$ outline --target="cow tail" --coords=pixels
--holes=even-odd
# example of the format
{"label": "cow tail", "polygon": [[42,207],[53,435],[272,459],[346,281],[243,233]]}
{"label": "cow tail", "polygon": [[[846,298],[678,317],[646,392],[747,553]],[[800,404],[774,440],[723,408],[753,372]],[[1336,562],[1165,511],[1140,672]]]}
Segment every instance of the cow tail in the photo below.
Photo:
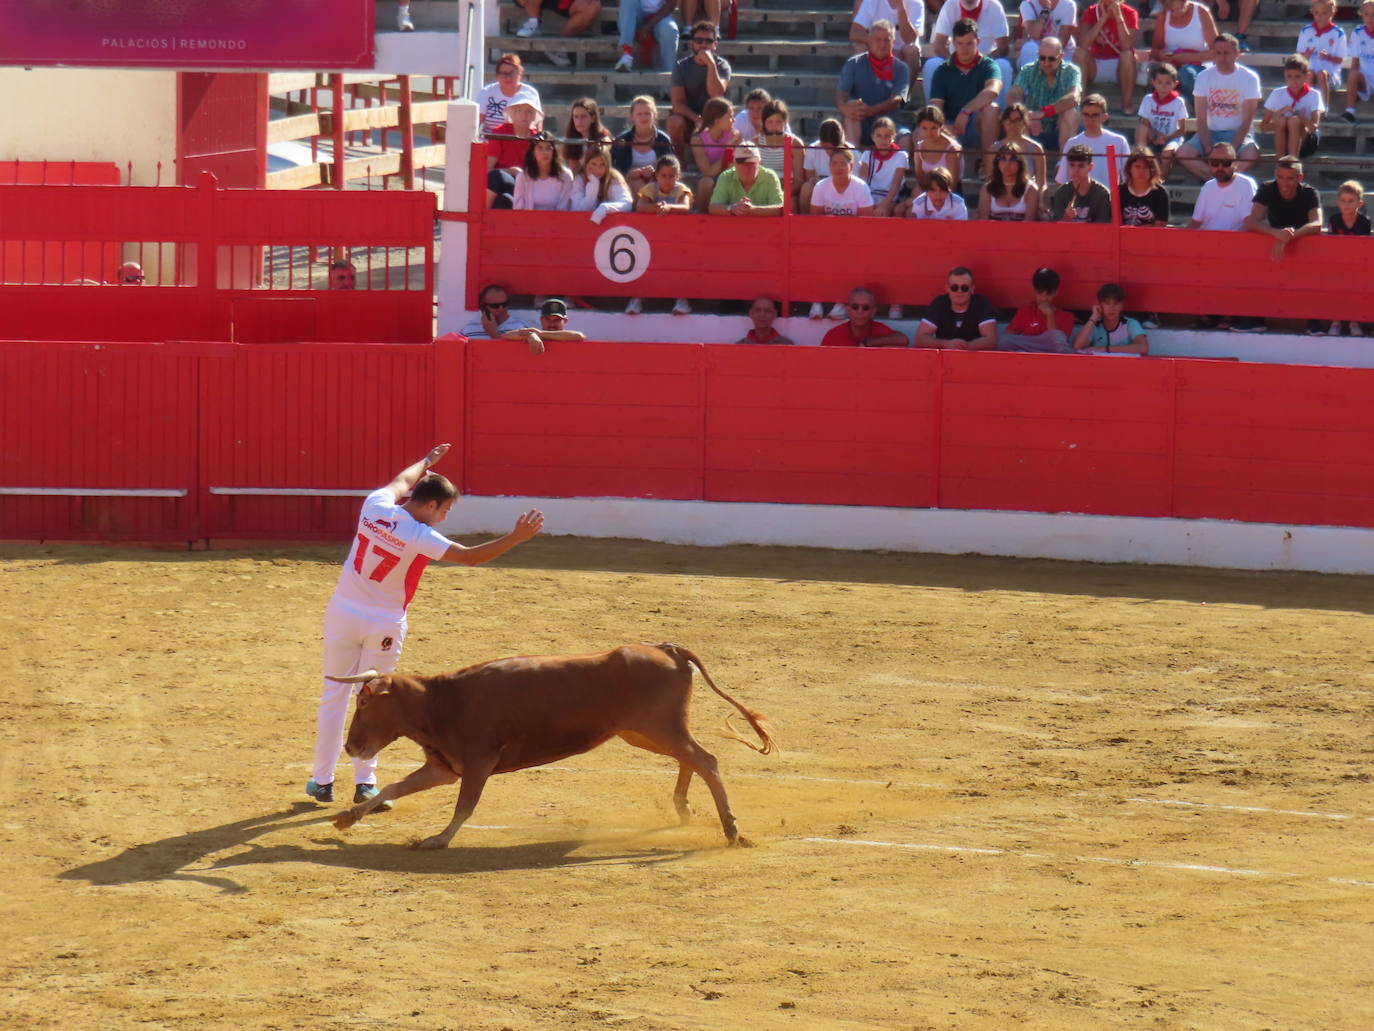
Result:
{"label": "cow tail", "polygon": [[765,716],[746,707],[718,687],[699,658],[688,649],[674,644],[661,644],[657,646],[671,656],[696,667],[713,691],[733,706],[748,722],[763,743],[761,747],[736,731],[727,715],[725,736],[740,742],[763,755],[778,753],[779,749],[767,730]]}

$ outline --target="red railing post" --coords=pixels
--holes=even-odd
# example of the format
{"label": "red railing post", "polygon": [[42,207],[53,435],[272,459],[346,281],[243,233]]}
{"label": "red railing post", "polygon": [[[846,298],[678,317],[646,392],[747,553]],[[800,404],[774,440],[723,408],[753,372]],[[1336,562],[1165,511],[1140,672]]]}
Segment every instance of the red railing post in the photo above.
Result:
{"label": "red railing post", "polygon": [[333,187],[339,191],[346,188],[346,172],[345,91],[343,74],[335,74],[330,76],[333,116]]}

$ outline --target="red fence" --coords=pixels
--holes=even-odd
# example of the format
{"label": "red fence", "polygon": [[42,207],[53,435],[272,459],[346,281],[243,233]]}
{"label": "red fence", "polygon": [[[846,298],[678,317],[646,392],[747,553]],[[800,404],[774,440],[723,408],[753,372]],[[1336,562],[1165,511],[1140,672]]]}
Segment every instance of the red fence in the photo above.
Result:
{"label": "red fence", "polygon": [[[196,187],[0,186],[0,304],[5,308],[5,337],[28,340],[178,340],[424,342],[433,338],[433,245],[436,198],[428,192],[294,192],[215,189],[213,176],[204,175]],[[149,286],[118,288],[70,283],[89,279],[100,283],[114,279],[120,248],[148,265]],[[316,289],[332,256],[356,253],[359,289],[351,291]],[[284,266],[309,253],[315,273],[279,282]],[[11,252],[53,254],[36,274],[30,261],[10,263]]]}
{"label": "red fence", "polygon": [[1238,364],[1232,362],[955,352],[553,342],[542,358],[511,341],[440,341],[419,347],[0,343],[6,403],[0,410],[0,536],[50,539],[347,538],[362,495],[438,439],[456,444],[443,469],[469,493],[485,495],[593,496],[1015,510],[1374,526],[1374,370]]}

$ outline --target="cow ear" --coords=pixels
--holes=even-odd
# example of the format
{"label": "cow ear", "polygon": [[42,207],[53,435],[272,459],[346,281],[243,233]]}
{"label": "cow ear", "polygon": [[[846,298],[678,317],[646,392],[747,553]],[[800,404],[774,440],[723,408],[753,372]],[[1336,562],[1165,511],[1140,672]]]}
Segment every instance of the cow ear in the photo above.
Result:
{"label": "cow ear", "polygon": [[381,695],[389,693],[389,689],[390,683],[388,679],[383,677],[379,677],[367,682],[366,687],[371,689],[372,693],[376,695]]}

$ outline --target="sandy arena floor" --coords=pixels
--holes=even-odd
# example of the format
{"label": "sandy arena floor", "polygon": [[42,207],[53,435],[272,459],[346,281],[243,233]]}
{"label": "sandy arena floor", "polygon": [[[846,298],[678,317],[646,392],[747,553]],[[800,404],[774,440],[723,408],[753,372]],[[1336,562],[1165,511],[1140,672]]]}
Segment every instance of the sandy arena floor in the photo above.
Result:
{"label": "sandy arena floor", "polygon": [[[1370,732],[1374,595],[1370,579],[756,548],[706,549],[541,538],[489,568],[431,567],[414,606],[403,669],[431,673],[506,654],[596,650],[623,642],[672,640],[696,650],[725,691],[769,714],[783,755],[761,757],[714,734],[728,710],[698,679],[693,727],[718,757],[742,831],[760,847],[727,850],[703,784],[694,783],[695,822],[679,828],[671,808],[672,764],[617,742],[576,760],[492,780],[474,818],[445,853],[414,852],[405,844],[444,827],[457,788],[418,795],[344,833],[304,795],[317,689],[320,618],[346,545],[189,553],[55,546],[0,545],[0,784],[10,801],[0,821],[1,1027],[68,1031],[381,1028],[468,1031],[567,1029],[1306,1029],[1374,1028],[1374,755]],[[419,749],[401,741],[381,755],[384,783],[412,769]]]}

